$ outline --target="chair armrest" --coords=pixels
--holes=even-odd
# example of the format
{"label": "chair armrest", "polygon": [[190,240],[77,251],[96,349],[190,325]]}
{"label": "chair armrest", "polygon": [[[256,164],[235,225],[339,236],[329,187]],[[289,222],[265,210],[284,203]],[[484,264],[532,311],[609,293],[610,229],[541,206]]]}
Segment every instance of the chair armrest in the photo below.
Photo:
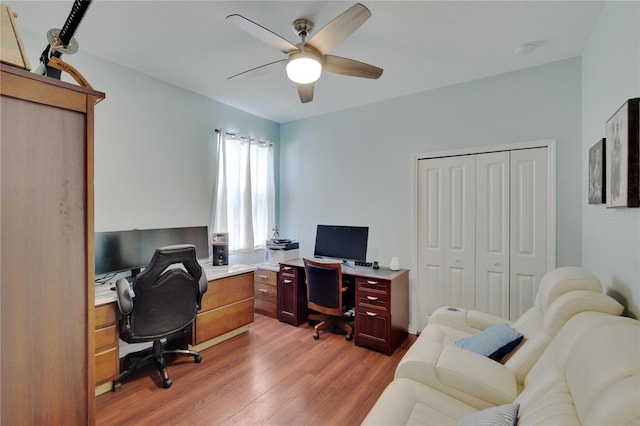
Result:
{"label": "chair armrest", "polygon": [[503,365],[481,355],[447,344],[440,343],[431,338],[425,339],[426,335],[421,335],[401,360],[397,367],[394,378],[404,377],[420,382],[455,398],[479,410],[494,406],[512,402],[518,394],[518,388],[514,372]]}
{"label": "chair armrest", "polygon": [[510,325],[511,321],[505,319],[494,315],[475,310],[471,310],[453,307],[442,307],[434,311],[428,320],[428,324],[438,324],[457,329],[471,334],[475,334],[489,327],[499,323],[506,323]]}
{"label": "chair armrest", "polygon": [[518,394],[518,389],[515,375],[513,371],[501,364],[479,354],[450,345],[445,345],[436,366],[436,373],[441,382],[446,386],[459,390],[495,405],[500,405],[513,402]]}
{"label": "chair armrest", "polygon": [[116,283],[116,288],[117,302],[119,310],[123,315],[128,315],[132,312],[133,308],[133,300],[128,281],[124,278],[120,278]]}
{"label": "chair armrest", "polygon": [[203,270],[199,280],[199,292],[197,298],[196,309],[199,310],[201,309],[201,302],[203,294],[207,292],[208,288],[208,280],[204,271]]}
{"label": "chair armrest", "polygon": [[202,274],[199,280],[199,291],[201,295],[207,292],[208,288],[208,280],[205,273],[203,271]]}

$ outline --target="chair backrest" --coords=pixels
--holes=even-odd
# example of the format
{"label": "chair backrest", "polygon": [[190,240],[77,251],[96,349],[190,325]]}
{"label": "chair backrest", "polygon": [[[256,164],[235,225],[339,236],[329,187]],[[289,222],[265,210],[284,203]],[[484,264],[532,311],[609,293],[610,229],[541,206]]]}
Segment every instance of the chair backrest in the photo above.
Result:
{"label": "chair backrest", "polygon": [[203,272],[197,261],[195,246],[187,244],[157,248],[147,268],[136,277],[132,286],[135,295],[133,301],[133,308],[127,319],[127,333],[130,340],[149,341],[167,336],[183,329],[193,321],[200,306],[202,295],[206,288],[202,291],[200,281]]}
{"label": "chair backrest", "polygon": [[342,316],[342,274],[341,263],[337,262],[320,262],[304,258],[306,276],[308,307],[314,310],[329,315]]}
{"label": "chair backrest", "polygon": [[564,293],[576,290],[581,290],[594,291],[599,293],[603,292],[600,280],[594,275],[580,267],[568,266],[556,268],[547,272],[541,279],[533,305],[544,312],[554,301]]}
{"label": "chair backrest", "polygon": [[523,392],[515,400],[520,403],[519,425],[557,424],[614,425],[639,424],[640,416],[640,321],[628,318],[596,312],[582,312],[571,318],[562,328],[527,375]]}
{"label": "chair backrest", "polygon": [[534,306],[514,323],[513,327],[526,337],[517,350],[511,353],[507,360],[503,360],[505,364],[516,373],[518,383],[522,383],[530,369],[562,327],[574,316],[582,312],[590,311],[603,313],[615,316],[620,315],[623,311],[623,306],[614,299],[597,291],[587,290],[575,290],[565,292],[558,297],[543,311]]}

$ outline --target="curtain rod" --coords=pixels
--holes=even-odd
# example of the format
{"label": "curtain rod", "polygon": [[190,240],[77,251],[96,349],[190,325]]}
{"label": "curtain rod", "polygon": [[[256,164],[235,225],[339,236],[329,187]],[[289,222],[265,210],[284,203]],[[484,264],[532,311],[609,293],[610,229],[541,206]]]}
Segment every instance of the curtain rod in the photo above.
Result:
{"label": "curtain rod", "polygon": [[[257,140],[253,138],[242,136],[237,133],[231,132],[225,132],[225,134],[229,136],[238,137],[242,139],[248,140],[251,142],[255,142],[263,144],[266,144],[273,147],[273,143],[267,141]],[[217,129],[214,129],[216,134],[221,133],[222,129],[215,128]]]}

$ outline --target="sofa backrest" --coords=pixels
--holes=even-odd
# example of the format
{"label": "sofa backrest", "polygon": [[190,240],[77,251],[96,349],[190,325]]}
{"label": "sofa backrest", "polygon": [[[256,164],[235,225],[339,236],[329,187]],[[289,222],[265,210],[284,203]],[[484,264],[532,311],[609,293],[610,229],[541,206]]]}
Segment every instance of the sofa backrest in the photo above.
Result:
{"label": "sofa backrest", "polygon": [[558,333],[526,376],[524,389],[516,399],[520,404],[519,425],[555,424],[623,425],[640,423],[640,321],[596,312],[583,312],[572,317]]}
{"label": "sofa backrest", "polygon": [[623,311],[624,307],[614,299],[599,292],[587,290],[575,290],[560,294],[547,308],[543,310],[536,306],[532,307],[511,326],[525,336],[520,346],[503,361],[505,365],[515,372],[518,383],[523,383],[528,372],[550,342],[569,319],[581,312],[590,311],[601,312],[611,315],[620,315]]}

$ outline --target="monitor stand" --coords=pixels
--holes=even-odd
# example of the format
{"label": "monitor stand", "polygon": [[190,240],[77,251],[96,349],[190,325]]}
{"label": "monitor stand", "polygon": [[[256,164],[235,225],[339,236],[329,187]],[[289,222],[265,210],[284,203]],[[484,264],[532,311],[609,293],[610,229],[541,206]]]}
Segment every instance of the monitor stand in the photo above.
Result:
{"label": "monitor stand", "polygon": [[349,267],[353,269],[356,269],[355,265],[350,264],[347,260],[343,260],[342,263],[343,266],[345,266]]}

